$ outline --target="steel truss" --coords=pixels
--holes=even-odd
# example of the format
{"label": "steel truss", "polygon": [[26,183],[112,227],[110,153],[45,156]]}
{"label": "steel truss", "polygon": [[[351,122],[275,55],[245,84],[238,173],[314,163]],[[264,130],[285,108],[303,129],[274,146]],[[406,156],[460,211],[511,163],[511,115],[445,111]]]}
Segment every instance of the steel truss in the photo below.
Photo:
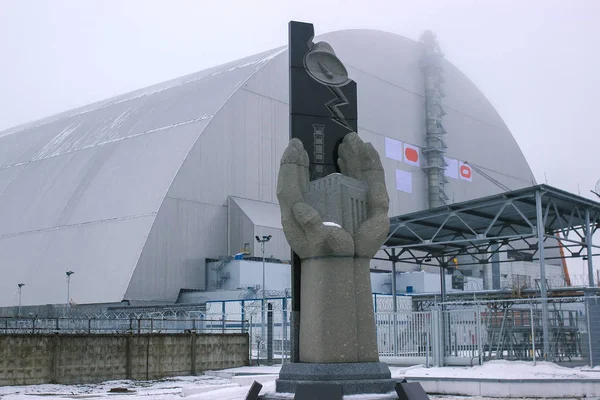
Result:
{"label": "steel truss", "polygon": [[393,273],[393,295],[395,296],[396,263],[400,262],[441,267],[441,301],[446,301],[444,270],[455,257],[463,255],[471,256],[474,261],[460,265],[489,264],[495,255],[514,251],[527,261],[537,261],[540,266],[540,294],[542,301],[542,313],[544,346],[542,356],[547,359],[550,349],[549,345],[550,335],[548,324],[547,284],[545,272],[545,260],[563,258],[546,255],[547,250],[561,248],[567,251],[566,258],[585,257],[588,262],[588,286],[594,286],[593,255],[600,255],[600,246],[594,244],[592,238],[600,225],[600,203],[545,185],[537,185],[531,187],[455,204],[390,218],[390,231],[382,250],[386,257],[374,257],[380,260],[391,261]]}
{"label": "steel truss", "polygon": [[[527,261],[540,261],[536,209],[536,193],[540,192],[543,218],[543,240],[545,249],[557,249],[562,246],[568,258],[587,257],[588,245],[586,238],[588,227],[590,237],[600,228],[600,204],[545,185],[539,185],[528,189],[505,193],[495,196],[392,218],[390,232],[382,249],[388,257],[376,257],[376,259],[432,266],[443,266],[458,255],[469,255],[476,261],[460,265],[489,264],[494,254],[517,252]],[[590,242],[588,247],[597,251],[592,255],[600,255],[600,246]],[[552,257],[545,256],[544,260],[558,259],[563,257]],[[589,223],[584,222],[589,213]],[[493,210],[486,213],[480,210]],[[395,248],[395,257],[391,252]]]}

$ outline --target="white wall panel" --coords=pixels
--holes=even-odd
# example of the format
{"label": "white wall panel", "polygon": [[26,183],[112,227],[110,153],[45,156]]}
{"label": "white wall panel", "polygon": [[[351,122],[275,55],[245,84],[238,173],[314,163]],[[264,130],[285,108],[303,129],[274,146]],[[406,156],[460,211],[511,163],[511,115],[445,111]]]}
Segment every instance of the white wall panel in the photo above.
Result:
{"label": "white wall panel", "polygon": [[282,79],[287,79],[288,67],[288,56],[287,49],[283,47],[281,54],[274,58],[260,69],[260,72],[255,74],[241,86],[242,89],[283,103],[288,104],[289,100],[289,85],[282,85]]}
{"label": "white wall panel", "polygon": [[423,146],[425,138],[425,126],[424,97],[390,84],[369,74],[350,68],[353,79],[357,80],[358,94],[358,100],[359,130],[364,129],[417,146]]}
{"label": "white wall panel", "polygon": [[227,252],[227,211],[224,205],[218,206],[167,197],[162,205],[130,282],[125,298],[129,300],[175,300],[180,288],[205,289],[205,259],[219,257]]}
{"label": "white wall panel", "polygon": [[[427,176],[422,168],[409,165],[401,161],[393,160],[385,157],[385,136],[368,130],[365,128],[359,128],[359,134],[364,141],[372,143],[374,147],[380,155],[385,172],[386,184],[390,201],[390,206],[389,215],[393,216],[421,210],[427,207]],[[407,193],[396,189],[396,168],[409,173],[412,175],[412,193]]]}
{"label": "white wall panel", "polygon": [[[271,240],[265,245],[265,256],[276,258],[282,260],[290,260],[291,251],[282,229],[277,229],[272,227],[254,226],[254,233],[260,237],[265,236],[272,235]],[[261,257],[261,245],[254,240],[254,255]]]}
{"label": "white wall panel", "polygon": [[7,168],[0,169],[0,196],[12,183],[23,169],[26,165],[21,165],[17,166]]}
{"label": "white wall panel", "polygon": [[[97,171],[91,171],[94,175],[88,179],[82,179],[73,196],[78,201],[68,220],[68,224],[88,220],[97,220],[138,213],[156,212],[177,172],[193,144],[208,122],[204,120],[198,122],[179,126],[166,130],[123,141],[109,156],[108,160],[98,167]],[[103,148],[98,148],[96,152],[103,152]]]}
{"label": "white wall panel", "polygon": [[412,93],[423,94],[422,76],[419,67],[419,60],[421,55],[420,48],[415,41],[387,32],[372,30],[355,29],[333,32],[318,36],[315,40],[325,40],[331,43],[337,55],[345,65],[363,71],[391,84],[403,88]]}
{"label": "white wall panel", "polygon": [[275,192],[279,160],[288,141],[288,107],[280,102],[243,90],[236,92],[213,119],[194,147],[170,190],[170,196],[190,199],[211,204],[225,204],[228,195],[270,202],[276,202]]}
{"label": "white wall panel", "polygon": [[157,211],[170,183],[197,135],[198,130],[202,130],[205,122],[199,122],[122,141],[94,147],[28,163],[0,197],[0,235],[28,232],[60,226],[152,213]]}
{"label": "white wall panel", "polygon": [[[262,287],[262,261],[236,260],[232,260],[223,264],[221,269],[222,273],[226,273],[230,276],[222,282],[222,287],[218,289],[216,285],[219,278],[216,269],[221,266],[221,262],[213,262],[208,264],[208,283],[207,290],[234,290],[257,286]],[[290,287],[290,264],[285,264],[265,262],[265,284],[267,291],[272,290],[281,291]],[[240,296],[239,292],[233,296]]]}
{"label": "white wall panel", "polygon": [[[69,206],[69,201],[76,189],[80,179],[79,175],[91,155],[81,152],[51,158],[38,162],[28,164],[2,194],[0,200],[0,235],[15,234],[34,231],[56,227],[65,208]],[[92,148],[85,153],[93,152]]]}
{"label": "white wall panel", "polygon": [[[290,278],[291,274],[291,268],[289,264],[265,263],[265,285],[267,292],[270,290],[275,290],[280,291],[291,287],[291,282]],[[262,287],[262,262],[241,261],[239,264],[240,275],[239,280],[239,286],[244,287],[259,285]]]}
{"label": "white wall panel", "polygon": [[66,128],[71,122],[67,120],[59,120],[51,127],[45,125],[32,127],[17,134],[7,135],[2,136],[3,132],[0,132],[0,168],[2,168],[29,161],[36,155],[41,148],[60,132]]}
{"label": "white wall panel", "polygon": [[229,208],[229,225],[228,230],[230,250],[229,248],[229,255],[237,254],[244,251],[245,247],[244,246],[246,242],[248,244],[250,255],[255,255],[254,248],[255,239],[254,226],[252,222],[235,201],[229,198],[228,204]]}
{"label": "white wall panel", "polygon": [[122,219],[105,222],[84,224],[66,228],[0,238],[0,264],[3,268],[0,283],[0,306],[17,305],[17,283],[25,283],[22,296],[23,304],[29,305],[34,304],[65,303],[67,294],[66,271],[71,270],[75,272],[71,279],[71,299],[78,304],[90,303],[117,302],[122,300],[129,280],[154,219],[154,215],[138,218]]}

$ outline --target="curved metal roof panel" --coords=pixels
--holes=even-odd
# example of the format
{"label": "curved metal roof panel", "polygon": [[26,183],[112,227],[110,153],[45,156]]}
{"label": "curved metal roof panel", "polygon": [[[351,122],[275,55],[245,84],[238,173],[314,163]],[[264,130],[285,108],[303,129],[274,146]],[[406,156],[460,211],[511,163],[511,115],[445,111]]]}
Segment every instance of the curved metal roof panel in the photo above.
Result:
{"label": "curved metal roof panel", "polygon": [[[282,50],[276,49],[181,78],[140,90],[0,133],[0,264],[3,270],[0,285],[0,305],[12,304],[12,287],[25,280],[29,289],[34,281],[44,285],[64,278],[64,268],[74,268],[78,280],[87,282],[86,290],[75,293],[79,302],[116,301],[122,299],[157,212],[178,170],[196,141],[213,116],[243,82]],[[51,294],[63,291],[51,285],[44,290],[29,290],[23,302],[30,304],[62,301]]]}

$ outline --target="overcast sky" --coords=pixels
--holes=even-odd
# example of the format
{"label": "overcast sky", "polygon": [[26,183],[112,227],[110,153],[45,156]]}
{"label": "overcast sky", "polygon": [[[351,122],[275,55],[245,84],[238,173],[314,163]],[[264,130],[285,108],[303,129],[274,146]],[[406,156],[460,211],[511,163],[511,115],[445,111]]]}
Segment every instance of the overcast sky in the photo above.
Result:
{"label": "overcast sky", "polygon": [[600,177],[597,162],[600,139],[597,117],[600,107],[600,0],[503,0],[499,1],[429,0],[345,0],[220,0],[216,1],[136,0],[0,0],[0,130],[276,47],[287,43],[287,22],[292,19],[314,23],[317,34],[347,28],[368,28],[390,31],[416,40],[424,29],[434,30],[447,57],[477,85],[496,108],[516,138],[538,181],[594,198],[590,191]]}
{"label": "overcast sky", "polygon": [[292,19],[313,22],[318,33],[348,28],[370,28],[388,31],[416,39],[424,29],[433,29],[437,34],[446,57],[467,75],[483,92],[499,112],[516,138],[538,180],[587,196],[600,176],[596,160],[600,142],[597,119],[600,88],[600,0],[486,1],[449,0],[431,1],[371,0],[367,1],[259,0],[180,1],[118,0],[58,0],[52,1],[0,0],[0,130],[285,44],[287,39],[287,22]]}

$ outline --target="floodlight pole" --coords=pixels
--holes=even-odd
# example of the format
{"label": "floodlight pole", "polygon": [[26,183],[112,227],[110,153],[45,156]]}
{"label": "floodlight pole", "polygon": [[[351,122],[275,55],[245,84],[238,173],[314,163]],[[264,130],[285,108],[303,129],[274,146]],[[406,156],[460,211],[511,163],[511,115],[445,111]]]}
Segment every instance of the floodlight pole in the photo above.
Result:
{"label": "floodlight pole", "polygon": [[446,269],[447,263],[445,259],[444,254],[439,257],[438,261],[440,265],[440,288],[441,306],[439,310],[440,314],[440,323],[441,327],[440,342],[440,350],[441,348],[440,357],[438,362],[438,366],[443,367],[444,365],[444,358],[446,354],[446,343],[451,343],[451,339],[447,340],[446,335],[450,335],[450,331],[447,325],[449,320],[448,316],[445,314],[446,308],[447,295],[446,290]]}
{"label": "floodlight pole", "polygon": [[542,202],[541,191],[537,190],[535,193],[536,205],[536,224],[540,270],[540,285],[542,312],[543,345],[543,359],[547,362],[550,351],[549,334],[549,315],[547,297],[547,289],[546,282],[544,241],[545,235],[545,229],[543,217]]}
{"label": "floodlight pole", "polygon": [[393,331],[394,338],[393,340],[394,352],[394,356],[398,356],[398,352],[397,347],[398,347],[397,322],[397,296],[396,267],[397,259],[396,254],[396,250],[394,247],[392,250],[392,289],[393,311],[393,324],[394,322]]}
{"label": "floodlight pole", "polygon": [[261,242],[262,260],[262,301],[261,305],[262,317],[261,322],[262,320],[262,330],[261,334],[262,338],[261,338],[264,343],[265,339],[265,333],[266,329],[265,322],[266,320],[265,315],[266,301],[265,278],[265,242],[263,241]]}
{"label": "floodlight pole", "polygon": [[590,222],[590,216],[589,209],[585,209],[585,239],[587,250],[588,277],[588,287],[594,287],[593,261],[592,242],[592,238]]}
{"label": "floodlight pole", "polygon": [[[442,261],[442,263],[440,266],[440,287],[441,293],[440,291],[441,303],[445,303],[447,299],[446,282],[446,265],[447,265],[445,261]],[[440,259],[444,260],[443,258]]]}
{"label": "floodlight pole", "polygon": [[72,271],[68,271],[66,272],[67,280],[67,298],[66,305],[67,309],[69,309],[70,299],[70,283],[71,275],[75,273]]}
{"label": "floodlight pole", "polygon": [[258,236],[255,237],[257,242],[261,244],[262,260],[262,291],[261,314],[261,341],[264,343],[266,339],[266,305],[265,270],[265,243],[270,241],[272,235],[262,236],[262,239]]}
{"label": "floodlight pole", "polygon": [[21,303],[22,297],[22,287],[26,284],[22,283],[19,283],[18,286],[19,301],[18,308],[18,317],[21,317],[21,307],[22,301]]}

